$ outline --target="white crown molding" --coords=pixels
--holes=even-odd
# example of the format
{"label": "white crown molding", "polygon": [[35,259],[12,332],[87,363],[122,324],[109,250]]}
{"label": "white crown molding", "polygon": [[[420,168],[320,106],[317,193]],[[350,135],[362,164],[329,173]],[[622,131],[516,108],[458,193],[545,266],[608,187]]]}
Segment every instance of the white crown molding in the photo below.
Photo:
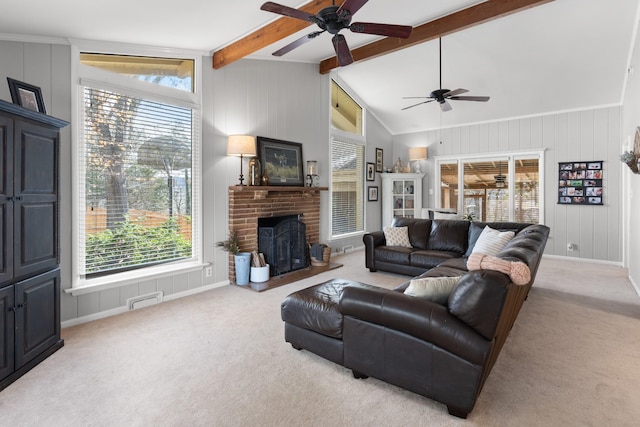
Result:
{"label": "white crown molding", "polygon": [[33,43],[50,44],[69,45],[70,43],[69,39],[52,37],[36,36],[17,34],[0,33],[0,40],[5,41],[24,42]]}

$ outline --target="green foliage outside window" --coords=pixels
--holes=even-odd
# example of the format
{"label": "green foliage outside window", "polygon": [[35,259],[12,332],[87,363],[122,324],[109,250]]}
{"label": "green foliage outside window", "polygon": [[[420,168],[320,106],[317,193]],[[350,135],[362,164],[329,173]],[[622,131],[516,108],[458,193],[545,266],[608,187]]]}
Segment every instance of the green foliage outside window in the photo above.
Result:
{"label": "green foliage outside window", "polygon": [[159,227],[148,227],[141,225],[139,220],[134,221],[126,218],[124,222],[119,223],[116,227],[98,233],[86,235],[87,274],[91,273],[125,268],[129,266],[137,266],[141,264],[150,264],[168,260],[191,257],[191,242],[180,235],[179,227],[174,218],[170,218]]}

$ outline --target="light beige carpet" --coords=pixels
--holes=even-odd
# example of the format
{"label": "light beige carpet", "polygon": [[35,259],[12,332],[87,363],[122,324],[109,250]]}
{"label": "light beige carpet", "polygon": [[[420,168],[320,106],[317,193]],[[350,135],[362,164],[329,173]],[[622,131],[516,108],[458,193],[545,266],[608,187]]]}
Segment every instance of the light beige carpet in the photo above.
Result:
{"label": "light beige carpet", "polygon": [[640,421],[640,303],[623,269],[617,267],[544,259],[535,284],[474,409],[466,421],[449,416],[444,405],[373,379],[355,380],[347,370],[306,351],[296,351],[284,342],[279,302],[289,293],[337,276],[391,288],[408,278],[387,273],[369,273],[364,267],[364,252],[358,251],[338,258],[345,267],[262,293],[230,286],[63,330],[65,347],[0,393],[0,426],[459,426],[633,426]]}

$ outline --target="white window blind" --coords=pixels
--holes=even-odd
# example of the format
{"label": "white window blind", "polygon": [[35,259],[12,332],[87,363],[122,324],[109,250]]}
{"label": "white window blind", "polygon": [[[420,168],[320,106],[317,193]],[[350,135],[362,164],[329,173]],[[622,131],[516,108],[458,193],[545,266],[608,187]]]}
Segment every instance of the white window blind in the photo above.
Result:
{"label": "white window blind", "polygon": [[82,277],[90,277],[196,257],[198,231],[194,229],[198,198],[194,196],[194,174],[196,170],[198,150],[193,150],[195,123],[198,119],[196,110],[83,85],[82,94],[83,145],[78,156],[79,168],[79,206],[84,212],[79,212],[79,271]]}
{"label": "white window blind", "polygon": [[333,140],[331,146],[331,186],[332,208],[332,237],[364,231],[364,205],[363,201],[364,193],[364,146],[344,141]]}

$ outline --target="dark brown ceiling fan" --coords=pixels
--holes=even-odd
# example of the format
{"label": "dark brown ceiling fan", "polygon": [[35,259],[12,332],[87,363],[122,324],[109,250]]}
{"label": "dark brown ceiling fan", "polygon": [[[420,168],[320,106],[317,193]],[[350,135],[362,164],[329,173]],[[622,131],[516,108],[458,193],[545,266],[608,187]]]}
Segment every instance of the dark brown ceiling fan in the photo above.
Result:
{"label": "dark brown ceiling fan", "polygon": [[272,54],[280,57],[285,54],[327,31],[334,35],[332,41],[339,65],[344,66],[351,64],[353,60],[350,49],[344,36],[338,32],[346,28],[353,32],[401,38],[408,38],[412,30],[411,26],[361,22],[351,23],[352,16],[369,0],[347,0],[340,6],[333,5],[324,8],[314,15],[304,11],[272,2],[265,2],[260,9],[293,18],[315,23],[321,29],[308,34],[278,50]]}
{"label": "dark brown ceiling fan", "polygon": [[460,88],[454,90],[444,89],[442,87],[442,53],[441,38],[439,38],[439,64],[440,84],[440,88],[431,92],[429,96],[425,97],[405,97],[402,99],[423,99],[427,98],[427,100],[401,109],[404,110],[420,105],[431,102],[436,101],[440,104],[440,107],[443,112],[450,111],[452,108],[448,101],[449,100],[474,101],[479,102],[486,102],[491,98],[488,96],[459,96],[460,94],[467,93],[468,90]]}

